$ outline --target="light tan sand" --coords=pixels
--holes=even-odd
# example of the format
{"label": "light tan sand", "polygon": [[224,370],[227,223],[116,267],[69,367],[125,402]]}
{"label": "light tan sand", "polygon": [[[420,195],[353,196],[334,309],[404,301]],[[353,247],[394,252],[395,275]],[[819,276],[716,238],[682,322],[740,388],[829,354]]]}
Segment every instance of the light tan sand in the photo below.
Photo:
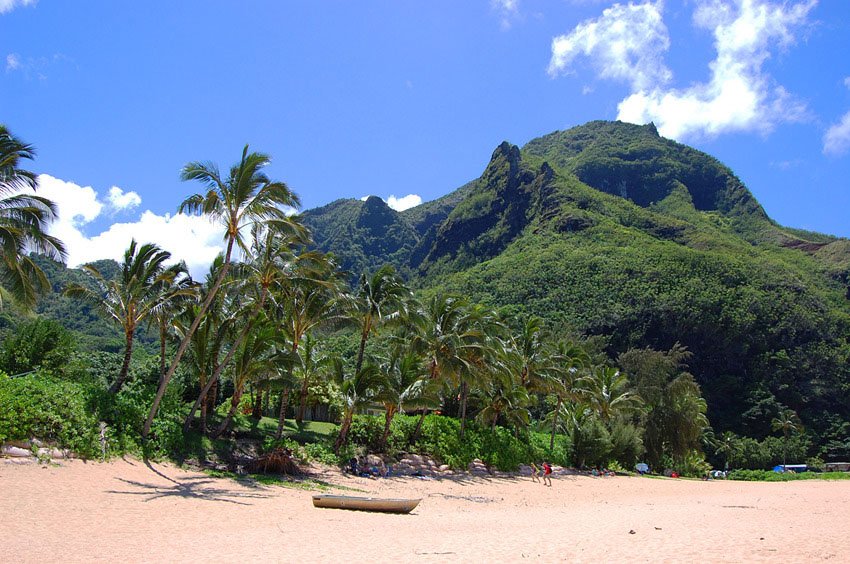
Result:
{"label": "light tan sand", "polygon": [[310,492],[271,486],[250,487],[227,479],[218,479],[166,465],[129,460],[106,464],[71,461],[55,467],[13,464],[0,460],[0,562],[104,561],[353,562],[530,561],[780,561],[806,562],[816,560],[850,561],[850,481],[829,482],[753,483],[614,477],[559,477],[551,489],[526,479],[423,480],[412,478],[375,480],[328,475],[333,482],[356,487],[376,496],[424,498],[413,514],[404,516],[312,508]]}

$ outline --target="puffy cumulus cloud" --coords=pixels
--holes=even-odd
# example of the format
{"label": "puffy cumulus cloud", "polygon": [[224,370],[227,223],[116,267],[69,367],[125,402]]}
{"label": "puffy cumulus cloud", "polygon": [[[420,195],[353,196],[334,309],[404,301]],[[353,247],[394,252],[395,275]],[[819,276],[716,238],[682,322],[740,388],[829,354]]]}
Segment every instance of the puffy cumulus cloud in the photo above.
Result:
{"label": "puffy cumulus cloud", "polygon": [[134,191],[125,192],[120,188],[116,186],[112,186],[109,191],[108,197],[111,207],[117,211],[133,209],[141,204],[141,197]]}
{"label": "puffy cumulus cloud", "polygon": [[[223,250],[222,229],[204,217],[165,214],[158,215],[150,211],[143,212],[135,221],[113,224],[103,232],[90,236],[86,234],[86,228],[100,216],[107,204],[100,200],[96,191],[90,186],[82,186],[43,174],[39,178],[37,194],[51,199],[58,207],[58,219],[49,227],[49,232],[63,241],[68,251],[68,265],[74,267],[99,259],[110,258],[120,261],[132,238],[143,243],[152,242],[172,253],[174,260],[185,260],[192,274],[197,278],[202,277],[215,256]],[[139,195],[132,192],[124,193],[119,188],[117,194],[114,187],[109,193],[108,200],[111,204],[114,193],[125,198],[132,194],[140,201]]]}
{"label": "puffy cumulus cloud", "polygon": [[[615,6],[606,10],[600,19],[580,24],[568,37],[583,38],[578,43],[583,49],[561,47],[567,66],[578,54],[596,58],[604,63],[599,70],[599,77],[629,80],[633,92],[618,104],[618,119],[636,123],[654,121],[663,135],[679,139],[696,135],[712,136],[733,131],[770,132],[779,122],[800,121],[807,117],[807,109],[762,69],[774,50],[785,48],[794,43],[796,34],[807,22],[809,12],[817,5],[817,0],[792,3],[767,0],[708,0],[698,4],[693,16],[694,26],[713,32],[716,57],[709,63],[710,77],[708,81],[683,88],[669,88],[670,72],[663,64],[662,55],[669,47],[666,29],[661,18],[661,4],[652,2],[641,5]],[[553,55],[549,70],[560,61],[556,38],[553,44]],[[609,42],[612,37],[623,39],[614,43]]]}
{"label": "puffy cumulus cloud", "polygon": [[841,155],[847,153],[850,149],[850,111],[848,111],[839,122],[829,127],[823,139],[823,150],[824,154]]}
{"label": "puffy cumulus cloud", "polygon": [[[823,150],[824,154],[840,155],[850,151],[850,111],[848,111],[839,122],[830,126],[823,138]],[[846,77],[843,82],[846,87],[850,90],[850,77]]]}
{"label": "puffy cumulus cloud", "polygon": [[419,205],[422,203],[422,199],[419,195],[413,194],[409,194],[402,197],[398,197],[391,195],[385,200],[388,206],[397,211],[402,211]]}
{"label": "puffy cumulus cloud", "polygon": [[11,11],[19,6],[25,6],[32,5],[36,4],[37,0],[0,0],[0,15]]}
{"label": "puffy cumulus cloud", "polygon": [[499,14],[501,29],[507,31],[512,27],[513,23],[519,16],[519,0],[491,0],[491,8]]}
{"label": "puffy cumulus cloud", "polygon": [[670,45],[667,29],[663,21],[661,2],[648,2],[643,4],[615,5],[603,11],[601,18],[586,21],[578,25],[571,33],[557,37],[552,42],[552,55],[548,69],[550,76],[572,73],[576,59],[583,57],[590,61],[601,78],[626,81],[637,91],[669,81],[673,76],[663,61],[663,55]]}

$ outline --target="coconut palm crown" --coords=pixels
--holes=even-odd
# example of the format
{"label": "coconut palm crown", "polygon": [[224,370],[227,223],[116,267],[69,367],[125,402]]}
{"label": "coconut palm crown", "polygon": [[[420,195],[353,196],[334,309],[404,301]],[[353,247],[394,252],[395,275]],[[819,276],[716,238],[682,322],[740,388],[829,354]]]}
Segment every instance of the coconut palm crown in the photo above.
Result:
{"label": "coconut palm crown", "polygon": [[0,287],[7,292],[19,303],[28,309],[34,306],[38,294],[50,288],[50,284],[42,271],[28,255],[32,253],[37,253],[59,261],[65,261],[66,251],[60,240],[47,234],[47,227],[57,216],[57,207],[48,199],[28,192],[37,188],[37,178],[34,173],[20,168],[21,161],[34,159],[35,153],[33,147],[12,135],[4,125],[0,124]]}

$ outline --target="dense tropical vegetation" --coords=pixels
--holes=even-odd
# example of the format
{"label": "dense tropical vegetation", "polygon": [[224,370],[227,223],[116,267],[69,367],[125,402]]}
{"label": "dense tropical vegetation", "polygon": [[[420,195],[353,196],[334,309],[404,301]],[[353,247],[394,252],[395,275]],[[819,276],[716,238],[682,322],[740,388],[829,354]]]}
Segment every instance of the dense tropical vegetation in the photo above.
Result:
{"label": "dense tropical vegetation", "polygon": [[[738,179],[710,157],[658,137],[653,128],[599,122],[534,140],[524,150],[502,143],[482,177],[446,197],[400,214],[377,198],[337,203],[299,215],[289,215],[299,199],[287,186],[262,172],[270,158],[245,150],[225,176],[211,163],[189,163],[182,178],[203,184],[203,191],[184,200],[179,211],[208,215],[222,223],[226,248],[203,281],[190,280],[183,264],[170,264],[168,251],[132,241],[120,265],[107,260],[70,271],[52,259],[61,258],[61,244],[43,233],[53,209],[47,200],[14,200],[20,186],[34,187],[34,176],[18,168],[33,151],[2,129],[4,203],[20,232],[10,228],[3,261],[18,274],[0,281],[18,300],[2,312],[0,359],[0,442],[38,435],[92,456],[132,450],[200,458],[227,446],[234,436],[260,436],[271,449],[297,437],[321,460],[345,460],[356,448],[385,453],[422,452],[460,469],[477,457],[502,470],[545,458],[564,465],[633,467],[638,461],[697,475],[711,467],[763,468],[790,460],[841,458],[850,455],[847,285],[850,260],[844,240],[781,228],[770,221]],[[35,302],[34,289],[51,289],[34,318],[21,313]],[[311,430],[318,420],[339,424],[319,433]],[[52,258],[28,256],[26,250],[54,252]]]}

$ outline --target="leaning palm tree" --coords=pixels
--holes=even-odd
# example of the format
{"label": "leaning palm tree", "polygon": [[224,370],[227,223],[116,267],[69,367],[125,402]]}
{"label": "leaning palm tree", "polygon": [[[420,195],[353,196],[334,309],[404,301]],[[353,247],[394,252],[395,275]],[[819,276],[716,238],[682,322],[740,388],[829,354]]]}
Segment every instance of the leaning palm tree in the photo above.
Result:
{"label": "leaning palm tree", "polygon": [[66,255],[64,246],[58,239],[47,234],[47,226],[57,217],[57,208],[49,199],[26,192],[37,188],[37,179],[35,174],[20,168],[22,160],[32,160],[35,155],[34,149],[11,134],[5,126],[0,123],[0,289],[9,293],[18,303],[27,308],[34,307],[38,294],[49,289],[50,285],[44,273],[28,255],[32,252],[38,253],[63,262]]}
{"label": "leaning palm tree", "polygon": [[194,290],[174,282],[187,274],[185,263],[180,263],[168,267],[164,264],[170,259],[171,254],[150,243],[139,247],[133,239],[125,253],[118,278],[112,280],[106,279],[94,265],[86,265],[82,268],[91,277],[96,289],[78,284],[70,284],[65,291],[66,295],[83,300],[93,305],[121,327],[125,340],[125,351],[121,370],[110,388],[110,393],[119,393],[128,376],[134,336],[138,326],[163,304],[179,296],[191,296]]}
{"label": "leaning palm tree", "polygon": [[790,436],[802,430],[802,424],[796,412],[785,407],[771,422],[772,429],[776,431],[782,430],[784,439],[783,444],[783,469],[785,469],[787,460],[787,446]]}
{"label": "leaning palm tree", "polygon": [[199,310],[198,315],[183,338],[168,370],[161,381],[143,429],[142,437],[146,438],[161,401],[194,332],[215,297],[229,270],[234,246],[244,250],[247,246],[244,237],[245,230],[258,223],[273,221],[287,222],[285,207],[298,207],[299,199],[284,182],[272,181],[262,170],[271,162],[269,156],[262,153],[249,153],[247,144],[243,150],[241,160],[230,169],[228,176],[223,177],[214,163],[193,162],[186,165],[180,174],[183,181],[195,180],[201,182],[206,188],[205,192],[192,195],[181,203],[178,211],[207,216],[222,223],[225,229],[226,248],[222,267],[216,280]]}

